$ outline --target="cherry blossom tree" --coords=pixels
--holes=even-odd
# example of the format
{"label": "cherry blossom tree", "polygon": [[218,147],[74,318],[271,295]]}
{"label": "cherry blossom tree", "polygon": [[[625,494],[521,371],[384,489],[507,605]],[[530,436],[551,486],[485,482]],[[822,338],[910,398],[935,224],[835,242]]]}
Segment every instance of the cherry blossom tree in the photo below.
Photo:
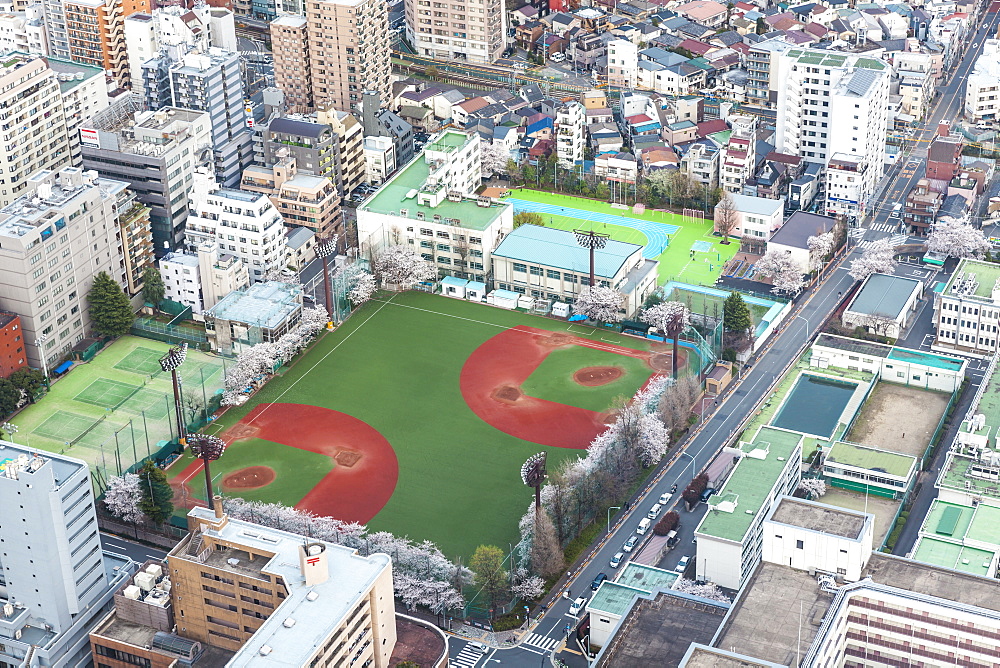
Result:
{"label": "cherry blossom tree", "polygon": [[639,420],[639,435],[636,447],[638,459],[644,467],[648,467],[656,463],[666,454],[670,438],[669,432],[660,419],[654,414],[645,414]]}
{"label": "cherry blossom tree", "polygon": [[802,276],[802,270],[789,253],[777,250],[767,252],[756,264],[757,273],[772,279],[772,293],[794,295],[801,290],[804,284]]}
{"label": "cherry blossom tree", "polygon": [[991,248],[990,243],[981,230],[975,228],[965,220],[947,220],[936,223],[928,236],[927,245],[928,250],[934,252],[957,258],[982,258]]}
{"label": "cherry blossom tree", "polygon": [[690,311],[685,304],[675,301],[668,301],[659,303],[643,311],[640,317],[642,321],[652,325],[661,331],[666,338],[671,339],[673,344],[672,361],[672,375],[676,379],[678,368],[678,339],[690,322]]}
{"label": "cherry blossom tree", "polygon": [[620,311],[625,299],[624,295],[612,288],[600,286],[589,286],[582,289],[574,305],[574,312],[587,316],[591,320],[608,323],[618,322],[623,318]]}
{"label": "cherry blossom tree", "polygon": [[715,583],[707,582],[700,584],[694,581],[683,578],[678,578],[672,587],[673,591],[690,595],[705,599],[722,603],[731,603],[731,601]]}
{"label": "cherry blossom tree", "polygon": [[510,160],[510,152],[503,148],[503,146],[487,142],[480,142],[481,171],[484,178],[488,178],[494,175],[505,171],[508,160]]}
{"label": "cherry blossom tree", "polygon": [[350,302],[356,307],[370,300],[376,291],[376,282],[374,276],[370,272],[362,271],[354,278],[347,296]]}
{"label": "cherry blossom tree", "polygon": [[533,600],[539,598],[545,591],[545,580],[540,577],[529,574],[524,568],[515,571],[513,575],[514,583],[511,590],[514,595],[525,600]]}
{"label": "cherry blossom tree", "polygon": [[887,237],[873,242],[864,250],[860,258],[853,259],[848,273],[856,280],[863,280],[875,273],[891,274],[896,266],[895,250]]}
{"label": "cherry blossom tree", "polygon": [[818,498],[824,496],[827,490],[827,485],[822,479],[816,478],[802,478],[798,486],[798,489],[808,492],[813,498]]}
{"label": "cherry blossom tree", "polygon": [[104,504],[110,514],[127,522],[134,523],[141,521],[144,515],[137,505],[140,498],[139,475],[132,473],[127,473],[120,477],[113,477],[108,481],[108,485],[104,498]]}
{"label": "cherry blossom tree", "polygon": [[432,280],[437,277],[437,271],[434,266],[425,261],[411,248],[401,245],[394,245],[387,248],[376,256],[372,264],[374,272],[384,286],[392,285],[402,290],[407,290],[412,288],[420,282]]}
{"label": "cherry blossom tree", "polygon": [[813,272],[817,272],[821,270],[827,257],[833,252],[835,243],[835,235],[832,230],[817,236],[810,236],[807,240],[807,246],[809,250],[809,269]]}

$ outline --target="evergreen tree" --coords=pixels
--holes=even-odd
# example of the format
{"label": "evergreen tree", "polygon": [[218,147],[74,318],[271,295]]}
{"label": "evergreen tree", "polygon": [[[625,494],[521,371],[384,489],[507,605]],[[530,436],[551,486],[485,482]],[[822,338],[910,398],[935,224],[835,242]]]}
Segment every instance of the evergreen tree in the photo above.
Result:
{"label": "evergreen tree", "polygon": [[469,565],[475,574],[473,585],[481,589],[488,599],[491,611],[491,619],[498,606],[506,596],[508,589],[508,574],[504,567],[505,556],[502,550],[498,547],[490,545],[480,545],[472,555]]}
{"label": "evergreen tree", "polygon": [[725,301],[723,309],[725,330],[732,332],[747,332],[753,324],[749,308],[739,293],[732,291]]}
{"label": "evergreen tree", "polygon": [[88,296],[91,318],[94,332],[100,336],[115,337],[122,336],[128,332],[134,321],[134,314],[129,300],[120,287],[107,273],[102,271],[96,276]]}
{"label": "evergreen tree", "polygon": [[27,367],[22,367],[10,375],[8,379],[16,388],[25,390],[30,398],[43,384],[45,379],[44,375],[41,371]]}
{"label": "evergreen tree", "polygon": [[154,266],[150,265],[145,268],[143,275],[143,284],[142,293],[144,301],[150,304],[155,308],[158,308],[160,303],[164,300],[165,294],[165,286],[161,275],[158,269]]}
{"label": "evergreen tree", "polygon": [[5,417],[17,409],[21,396],[20,390],[9,380],[0,378],[0,416]]}
{"label": "evergreen tree", "polygon": [[174,510],[173,499],[173,491],[167,481],[165,473],[151,459],[147,459],[139,472],[139,484],[140,492],[139,509],[152,521],[157,524],[161,524],[169,519]]}

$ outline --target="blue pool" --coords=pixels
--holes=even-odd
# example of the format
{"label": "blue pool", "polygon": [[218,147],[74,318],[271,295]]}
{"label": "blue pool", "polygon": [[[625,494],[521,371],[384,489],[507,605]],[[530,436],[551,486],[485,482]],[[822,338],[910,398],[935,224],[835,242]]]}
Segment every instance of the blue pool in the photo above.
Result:
{"label": "blue pool", "polygon": [[833,435],[841,416],[857,387],[857,383],[842,381],[806,374],[801,374],[770,424],[774,426],[827,438]]}

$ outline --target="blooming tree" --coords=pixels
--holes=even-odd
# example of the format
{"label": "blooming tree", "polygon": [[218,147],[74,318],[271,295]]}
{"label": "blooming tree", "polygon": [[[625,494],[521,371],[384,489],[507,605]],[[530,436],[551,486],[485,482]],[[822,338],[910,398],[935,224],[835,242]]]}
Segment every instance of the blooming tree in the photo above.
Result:
{"label": "blooming tree", "polygon": [[756,264],[757,272],[763,276],[772,278],[772,292],[778,294],[782,293],[790,295],[795,295],[801,290],[804,284],[801,267],[795,261],[789,253],[777,250],[770,250]]}
{"label": "blooming tree", "polygon": [[816,236],[810,236],[807,240],[807,246],[809,250],[809,267],[810,271],[818,271],[823,268],[824,260],[834,251],[835,236],[833,230]]}
{"label": "blooming tree", "polygon": [[505,171],[508,160],[510,160],[510,152],[503,148],[503,146],[487,142],[480,142],[481,171],[484,178],[492,176]]}
{"label": "blooming tree", "polygon": [[532,575],[524,568],[519,568],[514,570],[512,574],[513,580],[512,593],[521,599],[530,600],[536,599],[542,595],[545,591],[545,581],[540,577]]}
{"label": "blooming tree", "polygon": [[410,289],[419,283],[436,278],[437,272],[434,266],[425,261],[411,248],[401,245],[394,245],[387,248],[376,256],[372,264],[375,274],[381,281],[383,285],[393,285],[403,290]]}
{"label": "blooming tree", "polygon": [[672,589],[677,592],[699,597],[707,600],[725,603],[731,603],[730,599],[727,597],[715,583],[707,582],[699,584],[694,581],[683,578],[678,578],[675,583]]}
{"label": "blooming tree", "polygon": [[140,494],[139,484],[140,480],[138,475],[133,473],[127,473],[119,477],[112,477],[108,482],[108,486],[104,498],[104,503],[109,513],[127,522],[135,523],[142,520],[143,514],[138,505]]}
{"label": "blooming tree", "polygon": [[891,274],[896,266],[895,250],[887,237],[873,242],[865,249],[860,258],[852,260],[849,273],[854,280],[863,280],[872,274],[879,273]]}
{"label": "blooming tree", "polygon": [[936,223],[928,236],[927,246],[929,251],[940,253],[951,257],[962,258],[983,257],[991,248],[988,240],[981,230],[975,228],[963,219],[956,221],[944,221]]}
{"label": "blooming tree", "polygon": [[685,304],[675,301],[668,301],[659,303],[644,310],[640,317],[642,321],[652,325],[658,329],[668,338],[672,340],[673,347],[672,358],[673,375],[676,379],[678,367],[678,339],[690,322],[690,311]]}
{"label": "blooming tree", "polygon": [[574,306],[574,311],[586,316],[592,320],[609,323],[619,322],[622,318],[620,311],[625,298],[621,293],[609,287],[595,286],[591,287],[584,287],[581,291]]}
{"label": "blooming tree", "polygon": [[375,293],[376,289],[376,282],[374,276],[370,272],[364,271],[360,271],[354,278],[347,296],[351,303],[356,307],[370,300]]}
{"label": "blooming tree", "polygon": [[637,453],[640,463],[647,468],[659,461],[665,454],[668,448],[670,433],[656,414],[647,414],[640,417],[639,422]]}
{"label": "blooming tree", "polygon": [[816,478],[803,478],[798,485],[798,489],[808,492],[813,498],[818,498],[824,496],[827,490],[827,485],[822,479]]}

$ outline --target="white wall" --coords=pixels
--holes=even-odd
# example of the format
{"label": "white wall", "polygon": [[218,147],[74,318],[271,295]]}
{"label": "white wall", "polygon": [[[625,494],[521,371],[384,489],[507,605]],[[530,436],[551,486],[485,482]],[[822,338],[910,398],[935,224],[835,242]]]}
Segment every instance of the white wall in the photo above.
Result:
{"label": "white wall", "polygon": [[711,581],[724,588],[739,589],[741,585],[742,563],[742,544],[723,540],[697,533],[696,568],[696,579]]}
{"label": "white wall", "polygon": [[870,515],[866,521],[860,539],[856,540],[795,526],[784,524],[767,519],[763,528],[762,560],[800,570],[817,570],[840,575],[851,581],[859,580],[873,548],[873,522]]}
{"label": "white wall", "polygon": [[883,381],[938,391],[951,392],[958,388],[964,379],[965,361],[959,370],[953,371],[905,361],[882,358],[815,344],[811,350],[810,365],[819,368],[833,367],[847,369],[855,369],[872,373],[879,373]]}

